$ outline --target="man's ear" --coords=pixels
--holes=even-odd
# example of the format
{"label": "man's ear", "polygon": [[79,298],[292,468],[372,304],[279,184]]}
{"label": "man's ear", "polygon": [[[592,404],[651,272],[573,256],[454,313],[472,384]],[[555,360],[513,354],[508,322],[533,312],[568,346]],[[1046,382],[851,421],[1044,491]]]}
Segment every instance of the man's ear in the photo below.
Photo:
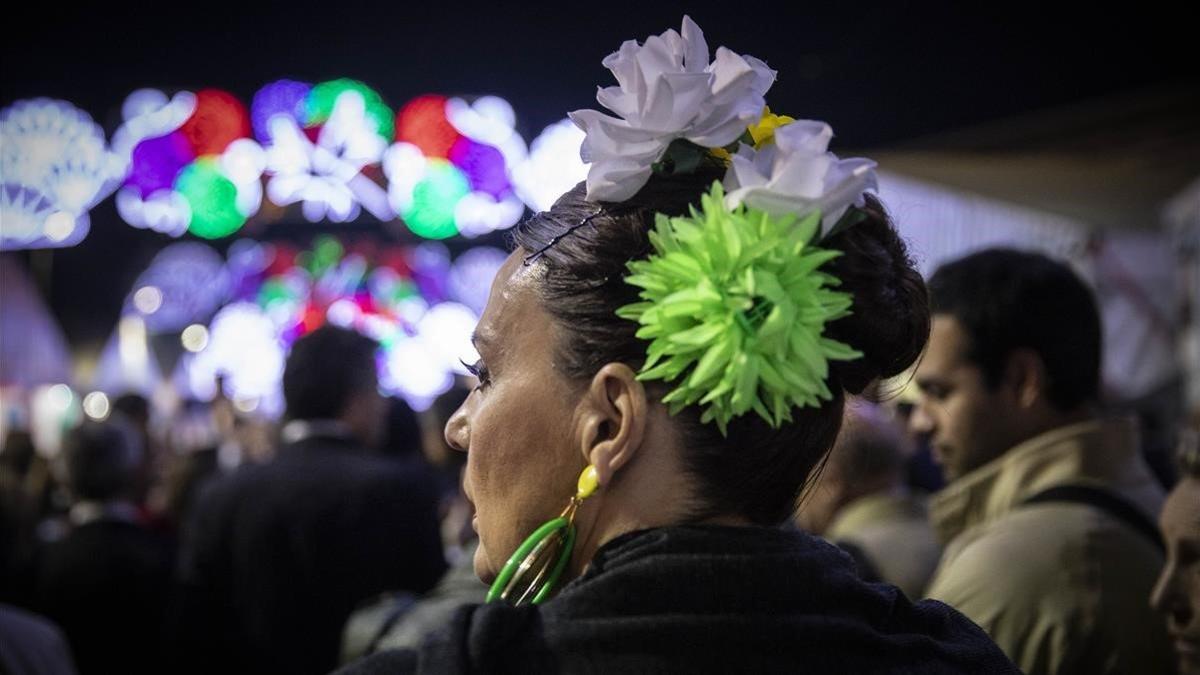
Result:
{"label": "man's ear", "polygon": [[606,364],[593,377],[581,401],[577,421],[579,448],[585,460],[596,468],[600,486],[608,485],[616,473],[629,462],[642,445],[649,412],[645,389],[642,383],[636,379],[636,373],[627,365],[615,362]]}
{"label": "man's ear", "polygon": [[1023,409],[1031,408],[1043,400],[1048,382],[1048,377],[1044,361],[1038,353],[1030,349],[1017,349],[1009,355],[1004,376],[1004,383],[1011,391],[1018,406]]}

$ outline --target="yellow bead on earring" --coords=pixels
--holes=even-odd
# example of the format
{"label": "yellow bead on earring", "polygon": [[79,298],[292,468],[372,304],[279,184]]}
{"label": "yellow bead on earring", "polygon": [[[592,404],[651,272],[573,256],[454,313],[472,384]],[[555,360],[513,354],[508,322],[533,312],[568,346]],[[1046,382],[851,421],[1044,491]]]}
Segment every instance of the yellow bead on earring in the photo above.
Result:
{"label": "yellow bead on earring", "polygon": [[592,495],[598,487],[599,480],[597,471],[594,465],[589,464],[583,471],[578,480],[576,498],[582,500]]}

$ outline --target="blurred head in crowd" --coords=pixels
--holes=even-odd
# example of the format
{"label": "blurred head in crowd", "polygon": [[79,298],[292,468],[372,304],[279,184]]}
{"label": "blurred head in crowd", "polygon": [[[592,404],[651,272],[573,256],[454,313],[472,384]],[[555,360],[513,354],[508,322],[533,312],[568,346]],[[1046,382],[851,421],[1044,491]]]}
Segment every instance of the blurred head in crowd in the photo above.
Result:
{"label": "blurred head in crowd", "polygon": [[387,403],[386,426],[380,446],[381,452],[389,456],[409,458],[421,456],[422,444],[422,431],[420,421],[416,413],[406,401],[399,397],[388,397]]}
{"label": "blurred head in crowd", "polygon": [[443,469],[457,477],[459,472],[466,462],[464,453],[457,452],[447,444],[444,429],[453,414],[463,403],[471,391],[461,386],[455,386],[437,397],[422,419],[423,450],[428,461],[433,465]]}
{"label": "blurred head in crowd", "polygon": [[824,533],[842,507],[858,498],[899,488],[903,482],[905,461],[910,451],[909,440],[901,426],[880,406],[864,401],[856,401],[847,405],[842,429],[816,481],[809,488],[797,514],[797,524],[807,531],[818,535]]}
{"label": "blurred head in crowd", "polygon": [[334,420],[343,424],[353,436],[366,445],[375,446],[381,438],[385,423],[386,401],[378,390],[376,358],[377,342],[354,331],[327,324],[296,340],[286,363],[283,378],[283,392],[286,404],[286,417],[290,420]]}
{"label": "blurred head in crowd", "polygon": [[467,460],[466,453],[456,452],[445,440],[444,429],[449,420],[470,394],[470,390],[462,386],[456,386],[437,397],[428,410],[422,415],[423,451],[428,462],[436,469],[442,493],[442,515],[441,530],[444,543],[448,550],[454,547],[464,548],[478,536],[471,525],[475,510],[473,504],[468,500],[463,488],[463,475]]}
{"label": "blurred head in crowd", "polygon": [[1099,392],[1101,360],[1101,326],[1097,306],[1090,290],[1067,266],[1040,254],[1004,249],[989,249],[940,267],[928,282],[933,319],[929,345],[915,372],[921,396],[909,423],[914,431],[927,436],[948,480],[953,480],[995,459],[1015,445],[1051,429],[1087,418]]}
{"label": "blurred head in crowd", "polygon": [[130,497],[136,486],[143,450],[141,438],[132,424],[121,415],[115,414],[103,422],[85,422],[69,434],[65,441],[63,449],[67,486],[74,500],[103,502]]}
{"label": "blurred head in crowd", "polygon": [[153,467],[155,446],[150,435],[151,406],[149,399],[139,393],[129,392],[117,397],[112,404],[112,410],[123,417],[124,421],[138,434],[142,450],[141,455],[141,466],[138,472],[135,498],[139,501],[144,499],[153,481]]}
{"label": "blurred head in crowd", "polygon": [[17,476],[25,476],[29,471],[36,454],[35,448],[31,434],[24,430],[12,429],[5,435],[3,445],[0,452],[0,466],[10,471]]}
{"label": "blurred head in crowd", "polygon": [[1181,444],[1181,478],[1168,497],[1160,517],[1160,525],[1167,547],[1166,563],[1151,596],[1151,605],[1166,616],[1168,630],[1174,642],[1181,675],[1200,675],[1200,425],[1196,425],[1185,434]]}
{"label": "blurred head in crowd", "polygon": [[166,441],[175,453],[184,455],[217,447],[220,442],[220,431],[216,422],[212,404],[196,399],[186,399],[181,402],[171,420]]}
{"label": "blurred head in crowd", "polygon": [[140,431],[144,432],[148,429],[150,418],[150,403],[146,397],[136,393],[126,393],[117,397],[112,404],[113,411],[121,413],[127,421]]}

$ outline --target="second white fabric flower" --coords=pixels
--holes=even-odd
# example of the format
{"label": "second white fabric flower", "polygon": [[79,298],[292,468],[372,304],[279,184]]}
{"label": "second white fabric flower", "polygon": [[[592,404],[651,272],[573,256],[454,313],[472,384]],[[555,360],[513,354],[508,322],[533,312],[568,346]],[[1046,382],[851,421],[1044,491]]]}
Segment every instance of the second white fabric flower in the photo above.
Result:
{"label": "second white fabric flower", "polygon": [[732,156],[730,167],[723,182],[727,191],[726,206],[731,209],[741,204],[776,215],[791,214],[801,217],[819,209],[822,214],[821,234],[828,233],[850,205],[861,205],[864,191],[877,189],[875,162],[867,159],[841,159],[826,150],[833,135],[830,126],[820,121],[800,120],[778,128],[775,132],[773,141],[760,150],[744,145]]}

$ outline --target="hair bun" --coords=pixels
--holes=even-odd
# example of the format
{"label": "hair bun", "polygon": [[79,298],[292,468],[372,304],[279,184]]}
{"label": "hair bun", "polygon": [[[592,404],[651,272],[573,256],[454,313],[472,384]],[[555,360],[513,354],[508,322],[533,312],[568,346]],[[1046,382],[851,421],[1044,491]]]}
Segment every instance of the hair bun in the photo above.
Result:
{"label": "hair bun", "polygon": [[873,381],[902,373],[918,358],[926,343],[930,328],[930,315],[927,290],[923,279],[914,266],[904,242],[894,228],[881,203],[873,195],[867,194],[864,210],[869,217],[822,243],[824,247],[840,250],[845,254],[828,263],[828,271],[842,281],[841,289],[853,293],[852,314],[828,325],[826,334],[863,352],[863,359],[831,362],[831,375],[847,393],[861,394]]}

